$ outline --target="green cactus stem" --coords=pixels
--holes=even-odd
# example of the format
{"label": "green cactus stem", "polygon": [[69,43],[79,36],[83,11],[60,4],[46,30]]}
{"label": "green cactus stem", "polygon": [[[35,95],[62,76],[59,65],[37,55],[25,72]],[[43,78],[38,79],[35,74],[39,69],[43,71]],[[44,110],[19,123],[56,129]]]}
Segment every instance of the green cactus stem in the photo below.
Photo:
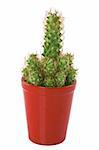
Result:
{"label": "green cactus stem", "polygon": [[46,57],[50,57],[48,58],[52,57],[57,58],[58,54],[59,56],[60,51],[62,48],[62,32],[61,34],[62,29],[62,25],[61,16],[59,16],[57,12],[53,13],[50,11],[47,16],[46,18],[45,29],[44,43],[43,47],[44,49],[43,56]]}
{"label": "green cactus stem", "polygon": [[56,73],[58,68],[57,69],[57,65],[58,67],[56,59],[48,58],[49,57],[45,58],[44,57],[43,64],[43,69],[45,76],[52,76]]}
{"label": "green cactus stem", "polygon": [[66,71],[67,73],[69,68],[73,63],[73,55],[68,53],[67,54],[61,55],[60,54],[58,65],[58,70],[66,73]]}
{"label": "green cactus stem", "polygon": [[55,79],[53,77],[47,76],[49,77],[45,77],[44,82],[43,86],[44,85],[46,87],[55,87],[56,86],[55,83]]}
{"label": "green cactus stem", "polygon": [[56,87],[60,87],[65,86],[66,79],[66,75],[65,72],[57,72],[55,76]]}
{"label": "green cactus stem", "polygon": [[24,67],[22,71],[24,80],[26,80],[28,84],[29,83],[30,83],[34,85],[41,85],[42,83],[43,77],[42,76],[41,69],[41,65],[39,59],[38,60],[37,55],[33,54],[31,54],[27,60],[26,62],[26,66]]}
{"label": "green cactus stem", "polygon": [[67,75],[65,84],[66,86],[69,85],[73,84],[74,80],[75,81],[77,73],[77,69],[75,69],[72,67],[70,67],[68,71],[68,75]]}

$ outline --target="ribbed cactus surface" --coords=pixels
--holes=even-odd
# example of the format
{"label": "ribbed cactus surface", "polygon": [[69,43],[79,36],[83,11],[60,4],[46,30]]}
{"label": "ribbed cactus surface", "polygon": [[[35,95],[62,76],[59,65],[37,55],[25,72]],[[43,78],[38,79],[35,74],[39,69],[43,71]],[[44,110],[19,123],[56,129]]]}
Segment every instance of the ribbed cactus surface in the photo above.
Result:
{"label": "ribbed cactus surface", "polygon": [[42,79],[41,68],[41,64],[39,60],[35,54],[31,54],[28,59],[27,58],[25,69],[24,67],[22,71],[23,73],[23,77],[27,82],[32,84],[35,85],[41,85],[42,83],[43,77]]}
{"label": "ribbed cactus surface", "polygon": [[44,49],[43,56],[46,57],[50,57],[54,58],[58,57],[59,54],[62,47],[62,32],[61,34],[62,30],[62,25],[61,16],[58,15],[58,12],[53,12],[55,13],[49,12],[45,20],[45,30],[44,43],[43,47]]}

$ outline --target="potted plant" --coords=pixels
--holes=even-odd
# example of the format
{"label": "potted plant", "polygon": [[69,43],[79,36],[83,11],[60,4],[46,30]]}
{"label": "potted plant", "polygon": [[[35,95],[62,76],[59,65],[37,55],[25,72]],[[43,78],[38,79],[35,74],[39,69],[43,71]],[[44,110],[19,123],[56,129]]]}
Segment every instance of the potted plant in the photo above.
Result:
{"label": "potted plant", "polygon": [[62,23],[63,23],[62,18],[63,17],[57,13],[59,12],[53,12],[49,11],[45,20],[45,33],[44,38],[43,51],[41,59],[40,60],[36,54],[30,54],[26,61],[25,67],[23,68],[22,73],[22,85],[24,94],[26,111],[28,129],[29,139],[34,142],[40,144],[49,145],[61,143],[65,138],[66,134],[70,111],[72,100],[73,95],[76,83],[75,79],[77,70],[73,67],[73,55],[68,53],[62,53],[62,42],[63,44],[62,36],[62,32],[63,28]]}

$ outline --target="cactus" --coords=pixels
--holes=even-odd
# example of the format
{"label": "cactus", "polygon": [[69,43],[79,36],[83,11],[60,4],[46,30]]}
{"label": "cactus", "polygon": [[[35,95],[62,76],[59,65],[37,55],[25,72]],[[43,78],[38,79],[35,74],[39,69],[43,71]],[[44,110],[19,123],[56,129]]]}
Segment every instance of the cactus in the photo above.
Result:
{"label": "cactus", "polygon": [[33,84],[34,85],[41,85],[42,83],[43,77],[41,71],[41,65],[39,60],[35,54],[31,54],[28,59],[27,58],[25,69],[24,67],[22,71],[24,80],[25,80],[29,83]]}
{"label": "cactus", "polygon": [[50,57],[55,58],[57,58],[59,54],[62,47],[62,38],[61,40],[62,36],[62,32],[61,34],[62,29],[62,25],[61,16],[58,15],[58,12],[55,12],[53,13],[50,11],[47,16],[45,20],[46,20],[45,25],[45,33],[44,42],[44,46],[43,44],[44,51],[42,55],[45,57],[49,57],[50,59]]}
{"label": "cactus", "polygon": [[60,87],[65,86],[66,79],[66,75],[65,72],[57,72],[55,76],[56,87]]}
{"label": "cactus", "polygon": [[75,80],[77,72],[77,69],[75,69],[72,67],[70,67],[68,71],[68,73],[66,79],[65,85],[68,86],[66,85],[71,85]]}
{"label": "cactus", "polygon": [[62,25],[61,16],[58,15],[58,12],[55,12],[53,13],[50,11],[47,16],[46,19],[45,28],[44,45],[43,44],[44,51],[42,55],[44,56],[44,66],[43,64],[44,68],[45,76],[47,76],[46,80],[45,78],[45,83],[44,85],[49,87],[53,87],[54,86],[56,87],[60,86],[59,87],[64,85],[66,77],[63,72],[62,74],[60,74],[58,69],[59,63],[59,58],[60,52],[62,48],[62,33],[61,33],[63,29],[62,30]]}
{"label": "cactus", "polygon": [[64,71],[65,73],[68,72],[69,67],[72,66],[73,62],[73,55],[68,53],[67,54],[61,55],[60,54],[58,65],[58,70],[60,71]]}
{"label": "cactus", "polygon": [[55,81],[55,79],[53,77],[47,76],[44,78],[44,83],[42,84],[46,87],[55,87],[56,86]]}
{"label": "cactus", "polygon": [[48,58],[49,57],[45,58],[44,57],[43,64],[43,68],[45,76],[53,76],[56,72],[58,68],[56,67],[58,67],[56,59]]}
{"label": "cactus", "polygon": [[68,53],[64,54],[61,54],[61,51],[63,47],[62,44],[63,43],[62,36],[63,27],[62,26],[63,22],[62,21],[62,16],[57,13],[56,11],[52,13],[53,12],[49,11],[47,16],[45,20],[45,33],[44,38],[43,51],[41,60],[40,61],[37,57],[37,55],[33,54],[30,55],[26,62],[26,66],[24,67],[22,71],[23,75],[23,78],[27,83],[32,84],[36,86],[53,87],[61,87],[71,85],[75,81],[76,77],[77,71],[73,66],[73,55]]}

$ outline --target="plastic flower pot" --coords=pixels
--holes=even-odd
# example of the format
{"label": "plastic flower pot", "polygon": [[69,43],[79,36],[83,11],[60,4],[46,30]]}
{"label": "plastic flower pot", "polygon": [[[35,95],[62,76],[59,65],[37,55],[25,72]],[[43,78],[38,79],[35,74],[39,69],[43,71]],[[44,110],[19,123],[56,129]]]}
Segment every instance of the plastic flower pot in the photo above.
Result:
{"label": "plastic flower pot", "polygon": [[67,86],[60,88],[51,88],[36,86],[30,85],[32,84],[27,84],[23,79],[22,81],[22,85],[24,94],[26,111],[27,120],[28,130],[29,139],[33,142],[39,144],[47,145],[51,145],[60,143],[65,140],[66,135],[67,127],[69,119],[70,112],[72,101],[72,99],[75,87],[76,81],[73,85]]}

